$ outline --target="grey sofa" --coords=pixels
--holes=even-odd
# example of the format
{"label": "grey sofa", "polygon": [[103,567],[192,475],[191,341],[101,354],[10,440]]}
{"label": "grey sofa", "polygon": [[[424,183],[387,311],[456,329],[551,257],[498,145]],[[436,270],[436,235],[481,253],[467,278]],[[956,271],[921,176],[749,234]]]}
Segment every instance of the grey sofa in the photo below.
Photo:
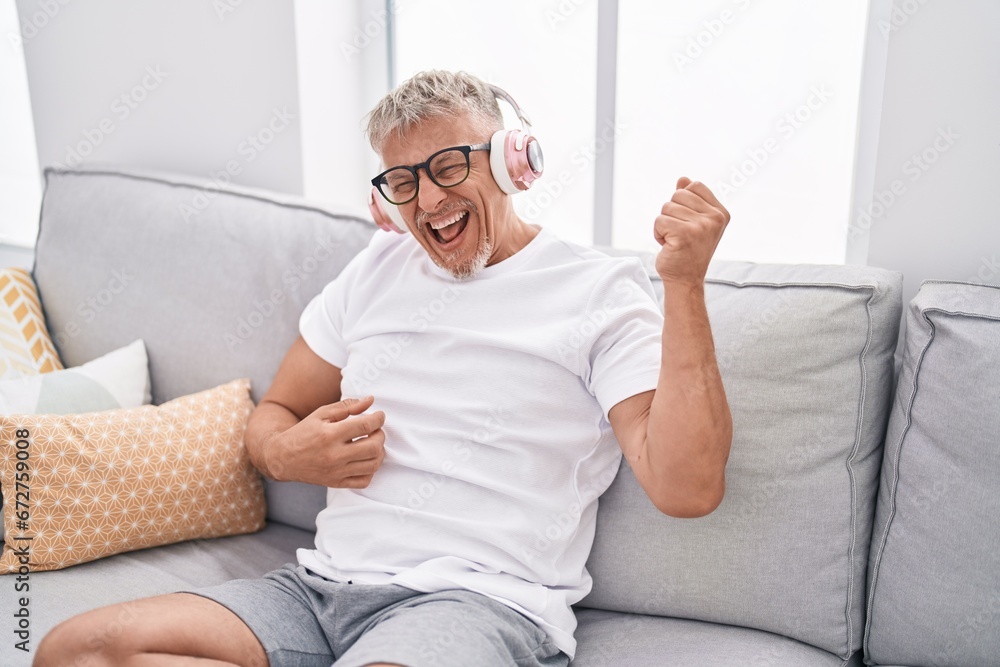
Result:
{"label": "grey sofa", "polygon": [[[598,528],[589,566],[594,589],[578,606],[576,667],[659,665],[723,666],[1000,665],[1000,287],[928,281],[908,307],[906,332],[895,364],[902,305],[899,273],[861,266],[765,265],[716,261],[711,267],[706,291],[720,363],[736,426],[725,501],[711,516],[676,520],[656,512],[625,463],[600,503]],[[371,221],[296,198],[247,189],[204,189],[196,179],[99,167],[47,171],[34,271],[49,326],[66,366],[78,365],[141,337],[148,347],[154,404],[246,376],[258,401],[293,339],[301,309],[377,231]],[[31,647],[59,621],[96,606],[262,573],[294,559],[295,548],[312,545],[315,516],[324,503],[324,488],[267,481],[268,525],[259,533],[176,544],[118,555],[58,571],[31,575]],[[115,270],[130,280],[88,323],[80,320],[80,305],[106,287]],[[0,646],[0,665],[29,665],[32,655],[13,650],[9,637]],[[11,619],[16,596],[6,589],[0,597],[0,617]],[[128,613],[104,633],[128,632]],[[659,289],[650,253],[639,255]]]}

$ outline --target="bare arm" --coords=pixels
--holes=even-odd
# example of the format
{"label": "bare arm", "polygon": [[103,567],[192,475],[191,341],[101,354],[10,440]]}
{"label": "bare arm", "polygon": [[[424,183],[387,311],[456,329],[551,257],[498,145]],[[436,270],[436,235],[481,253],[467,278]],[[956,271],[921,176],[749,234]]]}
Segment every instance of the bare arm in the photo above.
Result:
{"label": "bare arm", "polygon": [[701,517],[713,511],[722,501],[725,490],[725,469],[730,451],[733,430],[730,410],[718,366],[705,302],[704,278],[710,259],[729,220],[729,214],[706,186],[681,178],[677,191],[657,219],[655,235],[663,247],[657,258],[657,270],[664,284],[664,325],[661,344],[661,365],[656,390],[629,397],[609,410],[609,419],[624,453],[643,489],[660,511],[675,517]]}
{"label": "bare arm", "polygon": [[635,395],[615,405],[608,415],[624,454],[640,484],[659,510],[677,518],[691,518],[707,515],[721,503],[725,490],[725,472],[732,436],[732,421],[725,392],[718,369],[703,297],[698,290],[682,290],[675,294],[667,294],[660,374],[656,390]]}
{"label": "bare arm", "polygon": [[373,403],[372,397],[352,397],[341,400],[341,370],[323,360],[299,336],[286,354],[269,389],[249,418],[245,441],[251,461],[266,476],[275,480],[296,480],[331,487],[364,488],[384,458],[384,412],[362,415]]}

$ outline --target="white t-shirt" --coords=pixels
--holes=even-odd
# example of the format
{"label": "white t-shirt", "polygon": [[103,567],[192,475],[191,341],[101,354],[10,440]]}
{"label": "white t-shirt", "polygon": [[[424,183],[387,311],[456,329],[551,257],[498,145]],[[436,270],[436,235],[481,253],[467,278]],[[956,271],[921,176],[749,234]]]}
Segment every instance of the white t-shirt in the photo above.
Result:
{"label": "white t-shirt", "polygon": [[622,453],[608,421],[608,410],[626,398],[657,387],[663,322],[650,281],[637,258],[614,257],[561,239],[543,228],[522,250],[465,281],[455,279],[435,264],[411,235],[379,233],[303,311],[299,327],[304,340],[319,357],[342,369],[343,397],[375,396],[371,411],[384,410],[385,460],[366,489],[329,489],[326,508],[317,516],[316,549],[298,549],[298,563],[331,580],[374,584],[393,583],[426,592],[460,588],[479,592],[511,606],[540,625],[560,649],[574,656],[576,619],[570,606],[589,593],[593,581],[584,567],[593,543],[598,498],[615,478]]}

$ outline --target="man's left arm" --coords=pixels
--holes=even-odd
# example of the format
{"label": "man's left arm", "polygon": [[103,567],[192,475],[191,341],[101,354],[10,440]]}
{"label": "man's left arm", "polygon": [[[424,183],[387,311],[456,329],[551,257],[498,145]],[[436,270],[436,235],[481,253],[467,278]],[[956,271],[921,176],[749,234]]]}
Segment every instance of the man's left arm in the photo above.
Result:
{"label": "man's left arm", "polygon": [[663,207],[655,222],[654,235],[662,247],[656,258],[656,268],[664,287],[664,317],[661,364],[656,390],[638,394],[615,405],[609,412],[609,421],[637,479],[658,510],[675,517],[691,518],[709,514],[721,503],[725,490],[725,470],[732,439],[732,420],[717,362],[705,301],[704,280],[709,263],[731,215],[704,184],[681,177],[673,197]]}

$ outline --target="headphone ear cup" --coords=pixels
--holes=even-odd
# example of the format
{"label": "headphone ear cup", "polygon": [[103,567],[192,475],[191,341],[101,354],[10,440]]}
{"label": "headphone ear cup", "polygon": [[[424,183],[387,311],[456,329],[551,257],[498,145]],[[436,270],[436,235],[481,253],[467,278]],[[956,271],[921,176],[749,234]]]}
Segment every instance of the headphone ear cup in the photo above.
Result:
{"label": "headphone ear cup", "polygon": [[495,181],[504,193],[510,195],[515,194],[521,191],[514,182],[510,172],[507,167],[505,152],[506,139],[508,132],[507,130],[499,130],[493,134],[491,138],[490,161],[491,172]]}
{"label": "headphone ear cup", "polygon": [[408,229],[400,211],[398,207],[384,200],[377,188],[373,187],[370,193],[368,205],[369,205],[369,210],[376,224],[382,229],[386,231],[395,231],[399,233],[407,233]]}
{"label": "headphone ear cup", "polygon": [[529,189],[532,183],[543,174],[543,158],[540,144],[533,136],[521,130],[499,130],[491,137],[490,165],[493,177],[503,192],[510,195]]}

